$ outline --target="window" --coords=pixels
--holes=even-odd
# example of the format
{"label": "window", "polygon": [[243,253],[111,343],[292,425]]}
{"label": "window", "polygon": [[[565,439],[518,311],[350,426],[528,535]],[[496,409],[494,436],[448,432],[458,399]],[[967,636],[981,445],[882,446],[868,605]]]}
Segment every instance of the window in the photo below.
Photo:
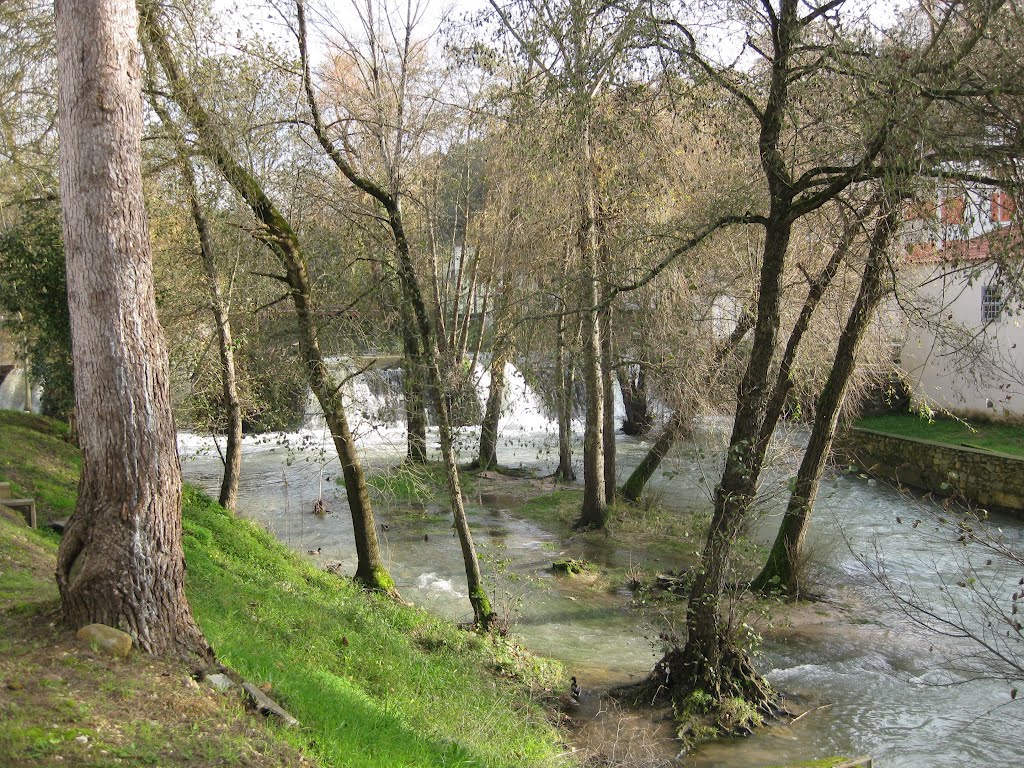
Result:
{"label": "window", "polygon": [[982,322],[986,324],[997,321],[1002,314],[1003,302],[1001,287],[995,283],[991,283],[983,287],[982,292],[982,299],[981,316]]}
{"label": "window", "polygon": [[998,223],[1007,222],[1011,220],[1015,211],[1015,204],[1013,199],[1009,194],[1002,190],[994,190],[991,196],[991,220]]}

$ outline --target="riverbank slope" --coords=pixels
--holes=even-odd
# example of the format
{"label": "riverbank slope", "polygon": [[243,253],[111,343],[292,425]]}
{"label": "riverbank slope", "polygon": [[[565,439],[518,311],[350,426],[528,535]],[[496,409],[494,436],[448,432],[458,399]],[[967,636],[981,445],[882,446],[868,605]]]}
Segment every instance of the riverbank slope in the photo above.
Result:
{"label": "riverbank slope", "polygon": [[[53,574],[57,535],[29,529],[7,516],[0,521],[0,764],[16,766],[70,765],[253,766],[439,766],[443,765],[550,766],[573,764],[543,703],[564,683],[560,667],[528,655],[506,641],[477,636],[418,611],[366,593],[289,551],[258,526],[235,518],[191,488],[185,492],[184,519],[188,597],[198,620],[221,661],[240,676],[262,686],[301,723],[299,728],[278,727],[246,712],[237,693],[221,693],[192,679],[191,669],[134,653],[118,661],[76,641],[61,625]],[[60,425],[40,418],[0,411],[0,479],[12,481],[16,494],[37,497],[41,522],[61,517],[73,508],[78,460]]]}

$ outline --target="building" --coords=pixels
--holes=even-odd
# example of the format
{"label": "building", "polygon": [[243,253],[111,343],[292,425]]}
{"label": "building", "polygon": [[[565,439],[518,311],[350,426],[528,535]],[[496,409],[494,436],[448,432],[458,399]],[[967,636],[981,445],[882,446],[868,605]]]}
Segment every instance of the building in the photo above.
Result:
{"label": "building", "polygon": [[1014,222],[1015,208],[1012,197],[999,188],[951,186],[939,190],[936,205],[908,207],[904,238],[906,256],[897,303],[905,324],[900,362],[914,395],[915,404],[922,409],[945,410],[959,416],[1013,420],[1024,419],[1024,315],[1020,315],[1021,277],[1021,237]]}

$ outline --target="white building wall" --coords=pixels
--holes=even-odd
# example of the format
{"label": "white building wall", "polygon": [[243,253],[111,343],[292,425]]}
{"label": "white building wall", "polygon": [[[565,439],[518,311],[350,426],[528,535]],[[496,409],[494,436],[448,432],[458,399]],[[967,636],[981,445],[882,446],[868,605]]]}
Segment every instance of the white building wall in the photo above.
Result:
{"label": "white building wall", "polygon": [[945,409],[960,416],[1015,420],[1024,418],[1024,318],[1003,311],[996,321],[983,322],[983,296],[995,273],[994,265],[976,265],[969,269],[954,270],[950,264],[913,264],[906,272],[911,288],[902,304],[907,322],[901,361],[918,406]]}

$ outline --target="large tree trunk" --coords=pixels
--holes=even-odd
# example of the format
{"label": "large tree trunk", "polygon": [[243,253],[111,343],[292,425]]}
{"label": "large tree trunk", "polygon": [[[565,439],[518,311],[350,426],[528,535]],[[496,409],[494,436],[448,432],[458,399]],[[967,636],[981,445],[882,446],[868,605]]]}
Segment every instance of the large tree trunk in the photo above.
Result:
{"label": "large tree trunk", "polygon": [[857,354],[862,340],[873,319],[875,311],[885,292],[883,286],[887,253],[897,226],[896,206],[891,206],[875,227],[858,295],[839,340],[835,361],[818,400],[812,430],[781,525],[765,566],[753,583],[753,589],[765,592],[781,590],[792,596],[799,595],[804,559],[804,545],[822,473],[831,448],[843,402],[856,365]]}
{"label": "large tree trunk", "polygon": [[608,506],[605,489],[604,442],[604,410],[606,406],[601,372],[601,327],[599,307],[601,299],[599,276],[599,247],[596,220],[597,209],[593,175],[593,150],[590,132],[590,118],[588,110],[582,118],[583,122],[579,139],[581,152],[579,174],[581,216],[579,239],[583,277],[583,377],[587,395],[584,443],[584,496],[581,515],[574,525],[580,529],[604,528],[608,518]]}
{"label": "large tree trunk", "polygon": [[264,191],[257,179],[241,166],[218,137],[218,133],[197,96],[180,72],[160,22],[158,5],[148,0],[141,4],[146,38],[167,77],[172,96],[197,131],[201,153],[220,170],[226,180],[251,209],[254,216],[266,230],[270,247],[278,257],[287,274],[280,278],[289,287],[299,331],[299,348],[310,387],[321,406],[341,463],[352,520],[358,560],[355,579],[366,587],[396,595],[396,589],[381,555],[365,477],[346,418],[339,386],[326,366],[320,345],[307,270],[297,236],[291,226]]}
{"label": "large tree trunk", "polygon": [[169,393],[167,351],[158,321],[141,177],[142,98],[136,7],[129,0],[60,0],[55,4],[60,94],[60,174],[79,435],[83,464],[77,506],[58,551],[57,580],[66,621],[74,628],[97,622],[128,631],[143,651],[156,654],[213,656],[192,616],[184,592],[184,564],[181,527],[181,479]]}
{"label": "large tree trunk", "polygon": [[755,675],[724,621],[720,609],[734,546],[741,524],[754,497],[765,454],[766,442],[760,439],[768,394],[769,377],[779,326],[783,268],[792,228],[791,222],[777,211],[786,209],[787,201],[775,199],[767,228],[752,349],[744,375],[737,392],[737,407],[723,475],[715,491],[713,516],[697,573],[688,597],[686,644],[680,652],[672,651],[662,663],[672,656],[677,667],[672,689],[684,691],[703,690],[720,701],[731,696],[741,696],[767,711],[771,710],[771,701],[761,680]]}

